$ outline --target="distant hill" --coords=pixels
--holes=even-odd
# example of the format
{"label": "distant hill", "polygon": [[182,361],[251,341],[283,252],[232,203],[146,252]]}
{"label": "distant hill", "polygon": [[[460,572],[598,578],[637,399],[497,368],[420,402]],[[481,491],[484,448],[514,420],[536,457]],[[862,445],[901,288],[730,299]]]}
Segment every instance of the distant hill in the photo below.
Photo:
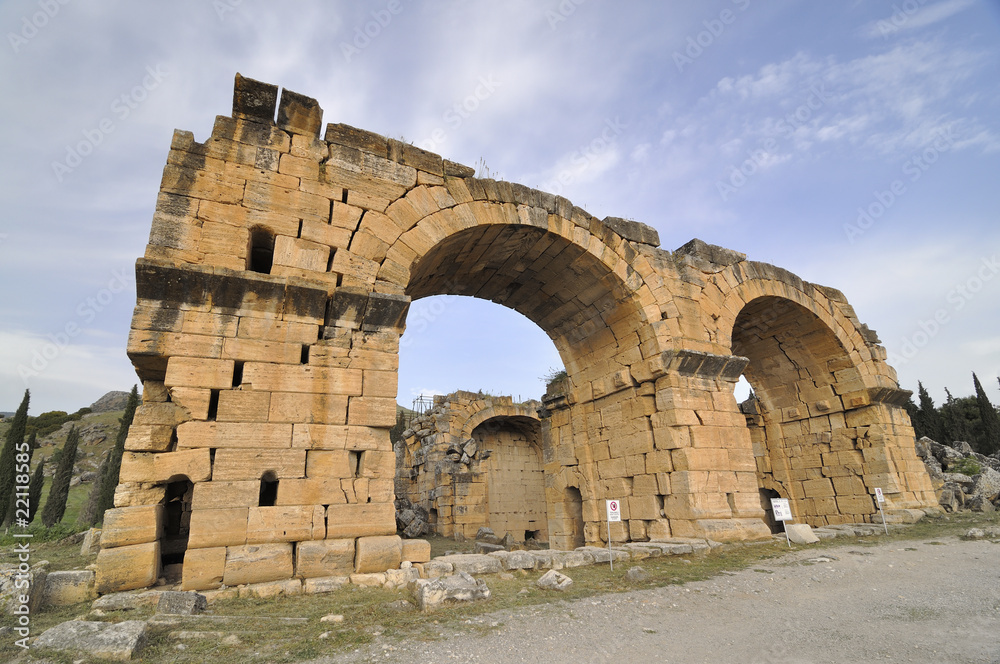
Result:
{"label": "distant hill", "polygon": [[128,392],[118,391],[111,391],[104,395],[90,406],[92,412],[97,413],[124,410],[129,394]]}

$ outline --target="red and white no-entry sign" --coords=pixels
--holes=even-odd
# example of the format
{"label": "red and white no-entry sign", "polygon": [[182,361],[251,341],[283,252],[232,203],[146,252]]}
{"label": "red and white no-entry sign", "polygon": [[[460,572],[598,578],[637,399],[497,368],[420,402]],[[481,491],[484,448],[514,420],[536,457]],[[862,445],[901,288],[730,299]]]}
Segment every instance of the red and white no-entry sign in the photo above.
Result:
{"label": "red and white no-entry sign", "polygon": [[621,520],[620,502],[616,499],[606,500],[607,506],[607,518],[608,522],[620,522]]}

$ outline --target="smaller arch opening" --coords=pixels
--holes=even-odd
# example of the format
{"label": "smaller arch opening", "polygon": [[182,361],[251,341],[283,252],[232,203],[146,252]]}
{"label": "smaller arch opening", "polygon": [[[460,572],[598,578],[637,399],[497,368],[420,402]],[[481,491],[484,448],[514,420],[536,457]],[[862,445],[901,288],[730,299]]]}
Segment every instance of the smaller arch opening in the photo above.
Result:
{"label": "smaller arch opening", "polygon": [[585,545],[585,540],[583,510],[583,501],[581,491],[576,487],[566,487],[564,497],[565,512],[568,523],[566,524],[569,535],[569,548],[576,548]]}
{"label": "smaller arch opening", "polygon": [[163,500],[164,510],[164,528],[161,543],[161,564],[168,580],[176,578],[178,581],[181,572],[180,567],[183,561],[187,546],[190,527],[191,507],[193,492],[193,483],[185,476],[174,477],[166,486]]}
{"label": "smaller arch opening", "polygon": [[764,520],[773,534],[783,533],[785,529],[783,521],[777,521],[774,517],[774,513],[771,501],[772,498],[781,498],[780,494],[775,490],[764,488],[759,488],[761,506],[765,513]]}
{"label": "smaller arch opening", "polygon": [[275,242],[274,235],[268,229],[261,227],[255,227],[250,230],[250,235],[247,262],[247,269],[259,273],[270,274],[272,268]]}
{"label": "smaller arch opening", "polygon": [[261,476],[258,506],[276,506],[279,481],[275,472],[268,470]]}

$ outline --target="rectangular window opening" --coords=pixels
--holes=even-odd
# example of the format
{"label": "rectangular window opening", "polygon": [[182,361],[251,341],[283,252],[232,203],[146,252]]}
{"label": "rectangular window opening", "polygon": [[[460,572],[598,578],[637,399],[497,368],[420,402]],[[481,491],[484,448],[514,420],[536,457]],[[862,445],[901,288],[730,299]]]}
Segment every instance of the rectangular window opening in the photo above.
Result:
{"label": "rectangular window opening", "polygon": [[233,376],[232,387],[238,387],[242,385],[243,375],[244,361],[236,361],[234,365],[234,371]]}
{"label": "rectangular window opening", "polygon": [[210,393],[210,398],[208,408],[207,420],[212,421],[216,420],[217,416],[220,396],[220,390],[214,388]]}

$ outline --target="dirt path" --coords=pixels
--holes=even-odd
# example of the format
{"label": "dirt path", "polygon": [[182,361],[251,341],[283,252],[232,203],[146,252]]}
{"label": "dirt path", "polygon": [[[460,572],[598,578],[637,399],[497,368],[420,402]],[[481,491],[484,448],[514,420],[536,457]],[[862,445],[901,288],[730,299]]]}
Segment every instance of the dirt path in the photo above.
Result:
{"label": "dirt path", "polygon": [[835,548],[799,551],[741,572],[728,574],[703,582],[598,597],[479,617],[475,623],[498,626],[485,636],[458,632],[434,643],[381,641],[346,656],[316,660],[314,664],[338,662],[474,662],[542,664],[608,662],[631,664],[640,662],[689,663],[852,663],[857,662],[1000,663],[1000,545],[986,541],[966,542],[950,537],[929,541],[888,543],[872,547],[851,543]]}

